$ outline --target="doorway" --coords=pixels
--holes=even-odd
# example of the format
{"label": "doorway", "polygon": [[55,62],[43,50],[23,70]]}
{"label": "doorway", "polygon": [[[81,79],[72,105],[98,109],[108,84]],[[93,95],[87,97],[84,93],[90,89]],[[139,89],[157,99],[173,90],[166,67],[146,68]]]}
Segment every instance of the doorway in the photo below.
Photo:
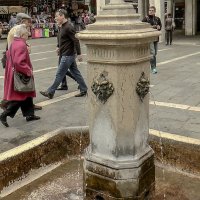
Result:
{"label": "doorway", "polygon": [[197,0],[197,32],[200,32],[200,0]]}

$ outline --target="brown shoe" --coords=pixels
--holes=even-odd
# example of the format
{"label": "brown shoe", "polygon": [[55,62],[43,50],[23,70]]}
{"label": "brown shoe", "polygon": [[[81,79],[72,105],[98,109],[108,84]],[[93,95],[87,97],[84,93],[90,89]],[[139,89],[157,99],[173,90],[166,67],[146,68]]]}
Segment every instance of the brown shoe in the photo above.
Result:
{"label": "brown shoe", "polygon": [[76,97],[83,97],[87,95],[87,91],[83,91],[78,94],[74,96]]}
{"label": "brown shoe", "polygon": [[40,106],[34,105],[34,110],[42,110],[42,107]]}
{"label": "brown shoe", "polygon": [[51,94],[46,91],[45,92],[41,91],[40,92],[41,94],[46,97],[50,99],[53,99],[54,94]]}

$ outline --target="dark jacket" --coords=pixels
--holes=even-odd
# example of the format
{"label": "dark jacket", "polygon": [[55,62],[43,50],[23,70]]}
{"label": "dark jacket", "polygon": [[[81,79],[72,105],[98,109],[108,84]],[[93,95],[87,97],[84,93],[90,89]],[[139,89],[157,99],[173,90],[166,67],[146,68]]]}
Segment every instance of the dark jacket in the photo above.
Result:
{"label": "dark jacket", "polygon": [[165,30],[168,31],[172,31],[174,29],[173,24],[173,19],[170,17],[168,17],[165,21]]}
{"label": "dark jacket", "polygon": [[[160,18],[156,16],[149,15],[145,17],[142,21],[142,22],[146,22],[150,24],[151,24],[151,25],[153,28],[158,30],[159,32],[161,30],[162,26],[162,24]],[[160,29],[157,28],[158,24],[160,27]],[[159,41],[159,36],[157,40],[158,41],[154,41],[157,42]]]}
{"label": "dark jacket", "polygon": [[156,16],[149,15],[145,17],[142,21],[142,22],[146,22],[150,24],[151,24],[152,27],[156,29],[157,29],[156,27],[158,24],[160,27],[161,28],[157,30],[159,30],[160,31],[162,27],[162,24],[160,18]]}
{"label": "dark jacket", "polygon": [[75,53],[76,51],[77,55],[80,55],[81,53],[80,44],[78,38],[77,40],[76,35],[75,37],[76,32],[73,26],[68,22],[65,22],[60,29],[58,36],[58,43],[57,47],[59,48],[59,55],[62,56],[73,56]]}

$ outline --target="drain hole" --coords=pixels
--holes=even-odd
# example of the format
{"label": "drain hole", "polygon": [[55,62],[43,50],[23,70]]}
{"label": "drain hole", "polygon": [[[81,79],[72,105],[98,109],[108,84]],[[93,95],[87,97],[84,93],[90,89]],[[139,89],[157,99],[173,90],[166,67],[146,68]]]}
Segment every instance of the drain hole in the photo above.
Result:
{"label": "drain hole", "polygon": [[104,198],[98,195],[95,197],[95,200],[104,200]]}

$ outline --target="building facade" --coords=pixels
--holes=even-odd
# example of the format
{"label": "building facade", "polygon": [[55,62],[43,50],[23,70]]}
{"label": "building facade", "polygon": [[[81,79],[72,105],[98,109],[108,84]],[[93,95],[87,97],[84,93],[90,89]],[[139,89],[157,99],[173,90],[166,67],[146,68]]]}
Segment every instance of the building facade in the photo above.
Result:
{"label": "building facade", "polygon": [[140,0],[139,2],[138,0],[139,6],[139,12],[141,13],[142,17],[146,15],[147,14],[149,5],[154,5],[157,9],[157,14],[162,20],[164,23],[164,17],[165,13],[171,13],[175,21],[176,27],[176,29],[183,30],[185,33],[185,35],[195,35],[199,33],[200,31],[200,0]]}

